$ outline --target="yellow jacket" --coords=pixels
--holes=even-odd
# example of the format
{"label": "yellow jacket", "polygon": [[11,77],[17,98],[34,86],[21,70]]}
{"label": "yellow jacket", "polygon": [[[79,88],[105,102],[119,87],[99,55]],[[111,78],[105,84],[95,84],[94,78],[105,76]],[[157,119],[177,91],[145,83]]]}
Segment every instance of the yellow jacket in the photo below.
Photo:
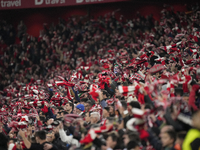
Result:
{"label": "yellow jacket", "polygon": [[[185,138],[183,143],[182,150],[192,150],[192,149],[191,145],[194,140],[199,139],[200,139],[200,130],[194,129],[190,129],[187,134]],[[199,144],[200,146],[200,143]]]}

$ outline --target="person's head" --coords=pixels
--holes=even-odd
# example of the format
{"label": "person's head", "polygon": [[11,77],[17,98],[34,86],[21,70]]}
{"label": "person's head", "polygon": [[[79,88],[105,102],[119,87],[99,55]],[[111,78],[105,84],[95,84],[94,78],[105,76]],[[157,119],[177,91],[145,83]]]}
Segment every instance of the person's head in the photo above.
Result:
{"label": "person's head", "polygon": [[100,119],[100,114],[97,112],[92,112],[90,118],[91,120],[91,124],[96,124]]}
{"label": "person's head", "polygon": [[184,93],[182,97],[184,102],[188,103],[189,98],[189,94],[188,93]]}
{"label": "person's head", "polygon": [[131,141],[133,141],[140,142],[140,138],[138,132],[131,131],[127,131],[123,136],[123,141],[125,146],[127,146],[127,144]]}
{"label": "person's head", "polygon": [[15,144],[16,141],[17,143],[17,139],[13,138],[9,138],[9,142],[8,140],[9,143],[7,144]]}
{"label": "person's head", "polygon": [[83,104],[78,104],[76,107],[76,111],[75,109],[76,113],[77,114],[78,114],[82,113],[85,109]]}
{"label": "person's head", "polygon": [[109,134],[106,140],[106,146],[113,149],[113,147],[114,149],[117,144],[119,136],[118,136],[117,132],[113,132]]}
{"label": "person's head", "polygon": [[85,114],[85,118],[84,118],[87,123],[90,123],[91,122],[90,113],[91,112],[86,112]]}
{"label": "person's head", "polygon": [[43,111],[40,111],[39,114],[39,116],[41,116],[45,117],[45,115]]}
{"label": "person's head", "polygon": [[123,110],[123,111],[127,110],[127,103],[124,99],[123,101],[121,101],[122,106]]}
{"label": "person's head", "polygon": [[177,132],[177,136],[176,143],[180,145],[181,147],[182,145],[184,140],[187,133],[186,131],[182,131],[178,133]]}
{"label": "person's head", "polygon": [[174,129],[170,129],[166,131],[161,134],[161,138],[162,146],[165,147],[170,147],[168,148],[173,147],[174,144],[176,139],[176,131],[175,133]]}
{"label": "person's head", "polygon": [[46,132],[43,130],[39,131],[38,130],[35,134],[36,142],[41,144],[42,143],[46,140]]}
{"label": "person's head", "polygon": [[69,113],[71,113],[73,109],[73,103],[69,103],[71,102],[67,103],[66,104],[66,111]]}
{"label": "person's head", "polygon": [[64,115],[69,114],[65,111],[61,111],[60,114],[63,119]]}
{"label": "person's head", "polygon": [[52,109],[55,115],[56,114],[60,111],[59,110],[56,106],[52,106]]}
{"label": "person's head", "polygon": [[60,111],[59,112],[65,111],[64,110],[64,108],[60,106],[56,108]]}
{"label": "person's head", "polygon": [[58,112],[56,116],[57,120],[58,119],[62,117],[61,115],[61,112]]}
{"label": "person's head", "polygon": [[46,117],[45,116],[41,116],[39,117],[41,122],[44,123],[46,121]]}
{"label": "person's head", "polygon": [[51,143],[52,142],[55,140],[58,133],[52,132],[51,132],[47,134],[46,137],[46,141]]}
{"label": "person's head", "polygon": [[85,106],[85,112],[87,112],[91,109],[92,105],[92,103],[89,99],[85,104],[84,108]]}
{"label": "person's head", "polygon": [[135,141],[131,141],[126,145],[128,146],[126,146],[128,150],[140,150],[140,148],[139,144]]}
{"label": "person's head", "polygon": [[105,118],[109,117],[109,107],[104,107],[103,112],[103,118]]}
{"label": "person's head", "polygon": [[103,92],[103,99],[104,99],[108,97],[109,97],[109,95],[107,91],[105,90],[103,90],[102,94]]}
{"label": "person's head", "polygon": [[80,103],[84,105],[85,107],[85,103],[89,100],[86,98],[82,98],[80,101]]}
{"label": "person's head", "polygon": [[55,138],[53,133],[52,132],[47,134],[46,135],[46,141],[50,143],[55,139],[53,138]]}
{"label": "person's head", "polygon": [[159,136],[163,135],[161,134],[164,133],[169,130],[173,130],[173,126],[167,125],[166,125],[163,127],[162,128],[160,132],[160,135]]}
{"label": "person's head", "polygon": [[114,106],[109,106],[109,115],[110,117],[114,117],[115,115],[115,111]]}
{"label": "person's head", "polygon": [[192,121],[192,126],[195,128],[200,129],[200,110],[199,110],[193,114]]}

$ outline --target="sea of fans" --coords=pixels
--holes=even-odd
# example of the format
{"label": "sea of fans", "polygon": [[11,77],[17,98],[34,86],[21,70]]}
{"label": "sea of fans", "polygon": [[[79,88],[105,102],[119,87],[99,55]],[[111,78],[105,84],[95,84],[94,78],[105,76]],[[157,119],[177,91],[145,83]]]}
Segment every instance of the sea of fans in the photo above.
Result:
{"label": "sea of fans", "polygon": [[[40,37],[33,37],[26,33],[27,26],[21,21],[16,29],[6,21],[0,20],[0,123],[0,150],[77,150],[81,149],[90,150],[110,150],[114,149],[123,150],[199,150],[200,146],[200,64],[199,46],[200,42],[200,13],[198,5],[194,5],[188,12],[175,12],[171,6],[165,6],[161,12],[161,17],[159,22],[155,20],[152,15],[144,17],[138,12],[130,21],[123,17],[117,18],[114,12],[101,16],[96,19],[85,17],[70,17],[65,20],[60,18],[57,26],[44,24],[44,28],[40,33]],[[19,45],[15,43],[16,36],[20,41]]]}

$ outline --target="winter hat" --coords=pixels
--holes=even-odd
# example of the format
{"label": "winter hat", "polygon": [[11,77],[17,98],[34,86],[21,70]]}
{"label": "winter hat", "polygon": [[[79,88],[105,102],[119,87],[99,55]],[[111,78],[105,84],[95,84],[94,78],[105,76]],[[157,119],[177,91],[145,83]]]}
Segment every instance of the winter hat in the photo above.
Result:
{"label": "winter hat", "polygon": [[85,109],[83,104],[79,104],[75,107],[78,109],[82,111],[86,110]]}

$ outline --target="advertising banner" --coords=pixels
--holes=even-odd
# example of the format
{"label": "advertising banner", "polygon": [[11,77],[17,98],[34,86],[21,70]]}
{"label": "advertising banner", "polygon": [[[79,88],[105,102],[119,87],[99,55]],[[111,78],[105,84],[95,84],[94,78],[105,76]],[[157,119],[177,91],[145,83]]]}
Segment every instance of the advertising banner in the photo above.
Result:
{"label": "advertising banner", "polygon": [[129,0],[0,0],[0,10],[15,9],[32,8],[52,7],[70,6],[77,5],[81,5],[92,4],[105,3],[116,2],[131,1]]}

